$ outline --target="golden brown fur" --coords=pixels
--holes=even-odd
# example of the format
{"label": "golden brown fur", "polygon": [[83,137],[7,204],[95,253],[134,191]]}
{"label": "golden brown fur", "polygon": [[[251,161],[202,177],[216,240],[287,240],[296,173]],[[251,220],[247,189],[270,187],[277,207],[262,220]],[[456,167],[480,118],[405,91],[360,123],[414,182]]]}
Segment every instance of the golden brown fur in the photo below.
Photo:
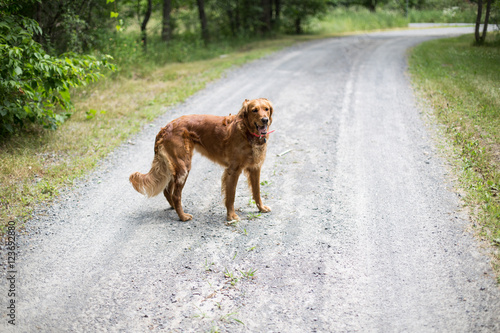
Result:
{"label": "golden brown fur", "polygon": [[227,220],[234,220],[239,218],[234,209],[234,201],[237,182],[242,170],[246,173],[253,197],[259,210],[268,213],[271,209],[263,204],[260,194],[260,170],[265,158],[266,152],[269,127],[272,122],[273,107],[267,99],[262,98],[254,100],[245,100],[237,115],[222,116],[206,115],[193,115],[183,116],[174,120],[161,129],[155,140],[155,154],[151,169],[147,174],[135,173],[130,176],[130,181],[137,191],[149,197],[158,195],[162,190],[170,205],[174,208],[182,221],[190,220],[193,216],[183,211],[181,200],[182,190],[191,168],[191,160],[195,150],[217,163],[225,167],[222,179],[222,190],[225,195],[225,203],[227,210]]}

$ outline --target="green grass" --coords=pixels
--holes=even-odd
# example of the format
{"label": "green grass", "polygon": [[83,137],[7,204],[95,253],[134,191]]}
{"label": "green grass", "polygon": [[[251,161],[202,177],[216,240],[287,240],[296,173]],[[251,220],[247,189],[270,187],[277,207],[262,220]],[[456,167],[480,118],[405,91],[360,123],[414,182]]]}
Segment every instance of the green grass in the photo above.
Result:
{"label": "green grass", "polygon": [[448,8],[441,10],[413,10],[413,9],[409,11],[409,21],[413,23],[475,23],[476,19],[477,12],[477,8],[474,6],[470,6],[461,10],[458,8]]}
{"label": "green grass", "polygon": [[495,257],[494,268],[500,274],[500,45],[497,37],[490,34],[489,44],[481,47],[473,46],[474,37],[470,35],[455,38],[431,41],[422,44],[413,49],[409,58],[410,70],[414,82],[418,89],[432,105],[436,118],[444,127],[446,133],[455,150],[455,165],[458,170],[460,185],[467,194],[465,200],[478,226],[478,234],[495,246]]}
{"label": "green grass", "polygon": [[328,12],[320,18],[311,19],[306,30],[311,33],[318,34],[338,34],[346,32],[378,30],[382,29],[404,27],[408,27],[408,20],[400,13],[396,11],[379,11],[375,13],[371,13],[368,9],[362,7],[349,9],[339,7]]}

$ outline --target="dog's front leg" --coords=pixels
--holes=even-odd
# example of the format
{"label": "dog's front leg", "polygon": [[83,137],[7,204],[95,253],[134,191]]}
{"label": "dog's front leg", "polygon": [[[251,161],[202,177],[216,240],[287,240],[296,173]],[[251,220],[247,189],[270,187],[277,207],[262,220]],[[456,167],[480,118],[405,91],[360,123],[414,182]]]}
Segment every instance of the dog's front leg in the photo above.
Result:
{"label": "dog's front leg", "polygon": [[247,169],[247,174],[249,182],[252,192],[253,198],[260,212],[262,212],[266,213],[271,211],[271,208],[263,204],[260,193],[260,167],[258,168],[251,168]]}
{"label": "dog's front leg", "polygon": [[235,213],[234,206],[235,197],[237,182],[242,170],[240,168],[236,168],[228,167],[224,172],[222,178],[222,188],[224,192],[225,196],[225,203],[227,211],[227,220],[229,221],[236,220],[240,220],[239,216]]}

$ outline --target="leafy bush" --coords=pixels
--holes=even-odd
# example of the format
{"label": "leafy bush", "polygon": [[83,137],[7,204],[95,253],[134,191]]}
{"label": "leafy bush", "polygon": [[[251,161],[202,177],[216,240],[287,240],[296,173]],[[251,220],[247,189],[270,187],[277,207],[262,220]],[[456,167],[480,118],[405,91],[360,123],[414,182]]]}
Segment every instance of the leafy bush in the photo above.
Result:
{"label": "leafy bush", "polygon": [[70,92],[70,88],[79,86],[95,80],[102,76],[101,72],[105,67],[114,71],[114,67],[109,61],[111,57],[102,55],[98,60],[95,56],[66,53],[59,57],[55,57],[48,54],[43,50],[42,46],[33,40],[34,34],[41,34],[41,29],[36,21],[24,17],[11,14],[1,13],[0,24],[0,134],[11,133],[18,127],[28,122],[40,124],[47,128],[55,129],[70,116],[72,107]]}

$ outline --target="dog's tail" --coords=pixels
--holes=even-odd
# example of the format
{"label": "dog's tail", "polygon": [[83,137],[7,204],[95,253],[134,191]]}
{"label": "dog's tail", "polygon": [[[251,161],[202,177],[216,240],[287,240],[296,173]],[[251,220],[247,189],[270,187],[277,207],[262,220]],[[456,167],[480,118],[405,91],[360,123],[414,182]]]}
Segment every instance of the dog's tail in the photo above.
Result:
{"label": "dog's tail", "polygon": [[136,172],[130,175],[129,180],[138,192],[148,197],[152,197],[157,195],[163,191],[173,177],[172,170],[173,170],[167,154],[162,144],[159,144],[152,163],[150,171],[146,174]]}

